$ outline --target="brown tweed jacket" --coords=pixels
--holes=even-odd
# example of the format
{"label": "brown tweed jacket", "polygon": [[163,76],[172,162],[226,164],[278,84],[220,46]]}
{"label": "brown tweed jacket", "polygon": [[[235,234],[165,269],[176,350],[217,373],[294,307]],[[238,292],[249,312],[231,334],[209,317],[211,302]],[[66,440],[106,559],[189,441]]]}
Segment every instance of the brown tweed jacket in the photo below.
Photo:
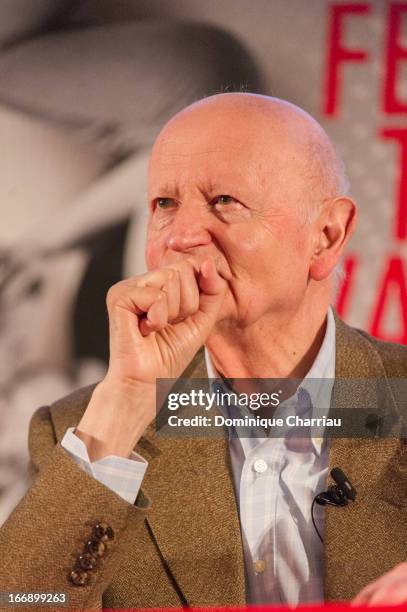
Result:
{"label": "brown tweed jacket", "polygon": [[[237,606],[245,604],[245,577],[239,521],[233,487],[227,442],[223,439],[155,439],[153,427],[148,430],[136,449],[150,462],[141,490],[134,506],[128,503],[88,475],[69,458],[59,444],[67,428],[78,423],[92,393],[90,386],[34,413],[30,429],[29,444],[35,480],[32,487],[1,529],[0,548],[0,591],[64,591],[70,595],[69,610],[100,610],[102,606],[109,608],[199,606]],[[345,508],[327,508],[325,532],[325,595],[327,600],[349,600],[364,586],[406,558],[406,492],[407,457],[405,440],[394,437],[382,439],[333,439],[330,449],[329,467],[340,466],[358,489],[358,500]],[[347,326],[336,318],[336,378],[386,378],[407,377],[407,348],[398,345],[381,343],[361,332]],[[76,559],[89,539],[93,526],[101,521],[108,523],[114,531],[114,539],[108,543],[108,549],[91,573],[87,586],[75,586],[67,579]],[[207,376],[201,350],[188,369],[191,377],[200,378]],[[334,401],[339,407],[347,398],[334,397]],[[354,406],[364,398],[353,397]]]}

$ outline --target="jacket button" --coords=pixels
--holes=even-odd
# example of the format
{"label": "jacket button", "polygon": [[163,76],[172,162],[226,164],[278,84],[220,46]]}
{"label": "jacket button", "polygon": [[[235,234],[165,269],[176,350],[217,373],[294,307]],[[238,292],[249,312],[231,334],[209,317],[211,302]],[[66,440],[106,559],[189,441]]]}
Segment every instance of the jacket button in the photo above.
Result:
{"label": "jacket button", "polygon": [[96,560],[94,556],[89,553],[85,553],[81,555],[80,555],[77,560],[78,566],[83,570],[88,571],[93,569],[95,565]]}
{"label": "jacket button", "polygon": [[98,539],[104,542],[109,540],[113,540],[114,538],[114,532],[112,528],[107,523],[103,522],[96,524],[93,529],[93,535]]}
{"label": "jacket button", "polygon": [[69,577],[70,581],[76,586],[85,586],[88,582],[89,578],[88,574],[84,571],[80,570],[74,570],[70,573]]}
{"label": "jacket button", "polygon": [[102,557],[105,553],[105,551],[106,547],[104,543],[99,540],[95,539],[93,539],[88,541],[85,548],[90,554],[95,556]]}

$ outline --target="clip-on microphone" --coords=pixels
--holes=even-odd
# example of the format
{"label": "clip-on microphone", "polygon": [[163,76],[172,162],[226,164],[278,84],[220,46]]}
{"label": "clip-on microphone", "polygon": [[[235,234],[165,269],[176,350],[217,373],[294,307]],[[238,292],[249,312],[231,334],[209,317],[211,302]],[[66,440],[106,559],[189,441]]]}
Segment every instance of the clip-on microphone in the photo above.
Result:
{"label": "clip-on microphone", "polygon": [[340,468],[333,468],[330,474],[336,484],[329,486],[327,491],[317,494],[314,498],[311,508],[311,516],[313,524],[319,538],[323,543],[323,539],[321,536],[315,523],[313,511],[315,502],[319,505],[344,506],[348,505],[349,500],[355,501],[357,492],[349,480]]}

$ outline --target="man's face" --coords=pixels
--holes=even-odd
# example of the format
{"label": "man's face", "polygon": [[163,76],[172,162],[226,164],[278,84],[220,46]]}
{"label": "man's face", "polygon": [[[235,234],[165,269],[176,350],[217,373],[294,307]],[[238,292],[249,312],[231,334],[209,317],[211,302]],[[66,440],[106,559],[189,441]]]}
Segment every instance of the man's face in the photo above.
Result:
{"label": "man's face", "polygon": [[275,130],[274,138],[265,139],[255,122],[237,125],[230,116],[217,119],[213,117],[185,118],[166,128],[153,149],[149,174],[149,197],[150,215],[147,238],[146,259],[149,270],[191,257],[198,263],[209,255],[213,256],[219,273],[228,283],[229,287],[218,321],[229,319],[234,325],[247,326],[257,321],[266,314],[274,315],[296,309],[303,298],[306,290],[312,246],[311,227],[304,222],[303,207],[305,198],[303,173],[299,172],[298,162],[292,154],[293,145],[289,137],[279,137],[279,130]]}

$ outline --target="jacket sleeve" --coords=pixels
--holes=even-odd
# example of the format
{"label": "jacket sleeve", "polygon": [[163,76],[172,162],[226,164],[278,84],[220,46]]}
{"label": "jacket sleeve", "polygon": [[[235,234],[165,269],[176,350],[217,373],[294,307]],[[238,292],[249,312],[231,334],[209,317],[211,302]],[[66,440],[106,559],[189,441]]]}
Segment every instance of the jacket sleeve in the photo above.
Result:
{"label": "jacket sleeve", "polygon": [[[102,606],[102,594],[111,581],[120,556],[121,541],[130,513],[136,513],[138,524],[142,527],[149,502],[143,499],[139,505],[133,506],[82,470],[56,442],[49,409],[45,407],[39,409],[32,418],[29,431],[30,469],[34,483],[0,530],[0,592],[33,592],[66,593],[69,600],[68,610],[100,610]],[[32,610],[39,609],[27,606],[18,610]]]}

